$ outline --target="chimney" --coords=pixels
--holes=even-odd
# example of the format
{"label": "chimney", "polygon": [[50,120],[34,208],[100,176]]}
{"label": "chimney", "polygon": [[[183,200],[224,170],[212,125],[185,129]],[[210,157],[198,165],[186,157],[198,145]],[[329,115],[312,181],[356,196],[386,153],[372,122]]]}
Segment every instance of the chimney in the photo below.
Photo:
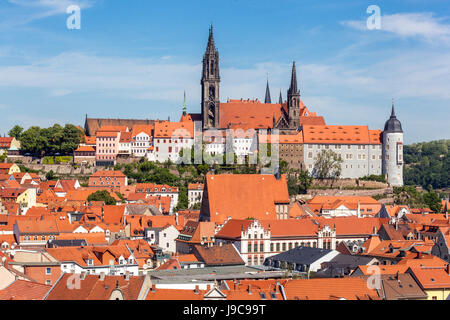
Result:
{"label": "chimney", "polygon": [[130,274],[128,270],[124,276],[125,280],[128,281],[129,281],[130,277]]}
{"label": "chimney", "polygon": [[178,212],[175,212],[175,220],[177,227],[179,225],[178,216]]}
{"label": "chimney", "polygon": [[447,264],[446,267],[446,271],[449,276],[450,276],[450,264]]}
{"label": "chimney", "polygon": [[86,276],[86,272],[82,272],[80,275],[80,279],[83,280],[84,280]]}
{"label": "chimney", "polygon": [[99,281],[104,281],[105,277],[105,273],[103,272],[101,272],[100,275],[99,279],[101,280]]}
{"label": "chimney", "polygon": [[251,290],[251,286],[249,283],[247,290],[249,294],[252,294]]}
{"label": "chimney", "polygon": [[156,285],[154,284],[152,284],[151,288],[151,292],[156,292]]}

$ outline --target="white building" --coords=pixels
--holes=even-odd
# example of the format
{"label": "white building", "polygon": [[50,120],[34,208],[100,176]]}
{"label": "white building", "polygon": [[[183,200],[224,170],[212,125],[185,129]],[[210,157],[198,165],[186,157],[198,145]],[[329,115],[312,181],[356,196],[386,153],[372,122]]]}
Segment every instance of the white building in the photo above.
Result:
{"label": "white building", "polygon": [[196,203],[201,203],[202,201],[204,185],[202,184],[189,184],[188,187],[188,194],[189,208],[193,207]]}
{"label": "white building", "polygon": [[179,235],[179,231],[172,224],[163,228],[153,228],[151,227],[146,229],[146,238],[150,245],[156,245],[160,247],[164,252],[176,253],[176,239]]}
{"label": "white building", "polygon": [[[76,247],[54,248],[47,249],[47,253],[61,263],[61,272],[66,273],[80,274],[82,273],[99,275],[103,273],[106,275],[124,275],[128,274],[137,276],[139,267],[137,262],[132,252],[125,246],[109,246],[111,247],[106,247],[102,250],[92,247],[93,248],[85,247],[80,250]],[[110,261],[104,261],[103,256],[108,256]]]}
{"label": "white building", "polygon": [[132,133],[131,154],[135,157],[147,157],[147,153],[149,152],[149,149],[152,145],[152,138],[153,127],[148,125],[137,125],[133,127]]}
{"label": "white building", "polygon": [[137,183],[136,186],[136,193],[146,193],[147,196],[154,196],[169,197],[171,198],[170,209],[170,213],[172,213],[174,208],[178,205],[178,193],[179,191],[177,187],[173,187],[168,185],[161,185],[150,183]]}
{"label": "white building", "polygon": [[331,218],[324,221],[311,219],[269,220],[238,220],[230,219],[217,233],[215,237],[216,244],[233,243],[243,258],[247,265],[262,265],[266,258],[292,249],[296,247],[302,246],[335,250],[340,242],[350,243],[357,242],[365,242],[374,232],[374,230],[379,230],[381,223],[379,219],[371,218],[343,217],[345,218]]}
{"label": "white building", "polygon": [[307,170],[314,175],[316,170],[315,165],[319,154],[323,151],[330,150],[339,155],[343,161],[341,165],[341,173],[340,178],[358,178],[369,175],[382,175],[382,153],[381,134],[381,130],[369,130],[367,126],[332,126],[322,125],[320,126],[303,126],[304,148],[304,162]]}
{"label": "white building", "polygon": [[155,124],[155,132],[153,141],[154,143],[154,155],[155,161],[162,162],[170,161],[175,162],[179,159],[181,150],[191,150],[194,139],[194,123],[190,121],[180,122],[171,122],[165,121],[163,122],[159,122]]}

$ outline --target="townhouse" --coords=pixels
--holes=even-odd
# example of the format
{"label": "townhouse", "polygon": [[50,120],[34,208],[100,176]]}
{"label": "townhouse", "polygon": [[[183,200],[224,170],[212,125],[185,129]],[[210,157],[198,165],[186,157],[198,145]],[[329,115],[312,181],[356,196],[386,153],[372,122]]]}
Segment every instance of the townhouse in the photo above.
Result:
{"label": "townhouse", "polygon": [[215,224],[212,222],[205,222],[187,221],[184,227],[179,232],[179,234],[176,240],[176,252],[186,254],[191,253],[195,245],[207,246],[208,247],[213,246],[215,239]]}
{"label": "townhouse", "polygon": [[120,131],[101,131],[97,132],[96,139],[96,166],[110,166],[114,165],[118,154],[120,138]]}
{"label": "townhouse", "polygon": [[231,219],[215,234],[216,244],[223,243],[233,243],[239,251],[248,265],[262,265],[266,259],[272,256],[301,246],[331,250],[335,250],[341,242],[351,243],[358,242],[362,245],[379,227],[383,221],[376,218],[357,219],[359,218],[337,218],[333,219],[319,218],[307,218],[303,219],[273,220],[243,220]]}
{"label": "townhouse", "polygon": [[47,248],[47,253],[61,263],[61,272],[66,273],[80,274],[82,273],[99,275],[102,273],[106,275],[138,275],[139,267],[135,257],[127,245],[109,245],[111,246],[93,247],[76,247],[54,248]]}
{"label": "townhouse", "polygon": [[414,267],[410,267],[406,272],[414,278],[421,288],[427,295],[427,300],[450,300],[450,267],[447,263],[448,266],[439,268],[433,267],[420,266]]}
{"label": "townhouse", "polygon": [[146,157],[147,159],[149,153],[151,153],[150,147],[153,146],[153,136],[155,129],[154,125],[136,125],[132,127],[131,144],[131,154],[135,157],[140,157],[138,158]]}
{"label": "townhouse", "polygon": [[87,165],[95,165],[96,161],[96,146],[81,146],[81,145],[76,149],[74,150],[73,155],[74,163],[78,164]]}
{"label": "townhouse", "polygon": [[128,275],[124,276],[110,275],[106,275],[102,273],[99,275],[86,274],[84,273],[78,276],[70,274],[65,274],[60,277],[57,282],[44,296],[41,300],[143,300],[145,297],[145,293],[149,290],[151,282],[148,276],[134,276]]}
{"label": "townhouse", "polygon": [[89,187],[122,187],[128,185],[128,180],[127,176],[120,171],[116,170],[102,170],[96,172],[89,177]]}
{"label": "townhouse", "polygon": [[208,174],[206,176],[200,216],[200,221],[210,221],[215,223],[220,226],[224,224],[228,219],[243,219],[250,218],[270,220],[271,219],[288,219],[289,215],[289,206],[290,202],[286,179],[286,175],[238,174],[240,175],[222,174],[214,175]]}
{"label": "townhouse", "polygon": [[146,194],[146,197],[154,196],[165,197],[170,197],[171,201],[170,204],[170,208],[169,212],[172,213],[174,208],[178,205],[178,187],[175,187],[167,185],[162,185],[150,183],[137,183],[135,189],[136,193],[141,193]]}
{"label": "townhouse", "polygon": [[170,161],[175,162],[180,159],[180,152],[183,150],[191,150],[194,140],[194,124],[192,121],[176,122],[170,122],[159,122],[155,123],[154,140],[153,138],[155,161],[162,162]]}
{"label": "townhouse", "polygon": [[329,218],[354,216],[361,217],[373,217],[380,211],[382,206],[380,202],[369,196],[315,196],[306,202],[308,205],[314,213],[314,214]]}
{"label": "townhouse", "polygon": [[15,173],[20,173],[20,169],[18,165],[14,163],[0,163],[0,174],[3,174],[12,175]]}
{"label": "townhouse", "polygon": [[188,204],[189,208],[191,208],[198,203],[201,204],[203,195],[204,185],[205,184],[201,184],[191,183],[188,186]]}

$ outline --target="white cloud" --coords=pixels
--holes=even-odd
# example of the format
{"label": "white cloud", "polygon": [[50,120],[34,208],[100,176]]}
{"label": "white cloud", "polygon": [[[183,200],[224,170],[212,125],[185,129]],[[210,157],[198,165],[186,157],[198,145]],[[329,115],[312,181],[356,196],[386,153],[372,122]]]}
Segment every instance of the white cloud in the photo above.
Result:
{"label": "white cloud", "polygon": [[[402,37],[419,37],[428,41],[450,41],[450,24],[445,23],[445,19],[436,17],[433,13],[403,13],[388,15],[383,15],[381,18],[381,30]],[[341,24],[362,31],[372,31],[367,29],[365,21],[352,21],[342,21]]]}
{"label": "white cloud", "polygon": [[[415,51],[400,54],[377,63],[355,67],[346,63],[320,64],[302,64],[297,61],[297,72],[302,98],[311,111],[315,111],[324,116],[327,122],[337,124],[368,124],[373,128],[381,127],[389,112],[389,102],[393,96],[400,101],[436,101],[439,106],[427,105],[427,115],[418,115],[419,110],[423,110],[423,106],[417,102],[402,108],[416,108],[410,113],[425,120],[433,118],[433,114],[450,103],[450,53]],[[157,59],[139,59],[116,57],[102,57],[84,53],[62,53],[62,54],[43,60],[36,60],[32,64],[0,67],[0,87],[20,89],[41,89],[50,97],[60,97],[70,94],[72,98],[94,95],[98,101],[118,98],[132,101],[147,100],[163,114],[166,107],[181,104],[184,89],[192,112],[200,112],[200,88],[201,64],[177,64],[169,60]],[[272,101],[277,101],[281,87],[284,100],[290,79],[291,64],[274,62],[257,64],[244,69],[228,68],[221,68],[221,100],[247,98],[264,98],[267,71],[269,75]],[[386,105],[379,105],[380,101],[386,101]],[[431,125],[428,129],[428,134],[433,131]],[[111,108],[110,113],[119,112]],[[403,112],[402,119],[406,119]]]}
{"label": "white cloud", "polygon": [[66,14],[67,8],[71,5],[77,5],[82,9],[86,9],[93,6],[97,0],[8,0],[9,4],[14,5],[4,12],[2,21],[0,24],[0,28],[13,28],[19,26],[25,25],[33,21],[61,14]]}

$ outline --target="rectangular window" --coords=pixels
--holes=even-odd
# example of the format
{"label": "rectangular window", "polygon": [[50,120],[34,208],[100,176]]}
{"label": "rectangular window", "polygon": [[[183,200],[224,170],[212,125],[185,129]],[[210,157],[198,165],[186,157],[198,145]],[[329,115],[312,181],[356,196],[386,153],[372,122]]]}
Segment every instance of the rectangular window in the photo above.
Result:
{"label": "rectangular window", "polygon": [[46,268],[46,275],[50,275],[51,273],[51,268]]}

